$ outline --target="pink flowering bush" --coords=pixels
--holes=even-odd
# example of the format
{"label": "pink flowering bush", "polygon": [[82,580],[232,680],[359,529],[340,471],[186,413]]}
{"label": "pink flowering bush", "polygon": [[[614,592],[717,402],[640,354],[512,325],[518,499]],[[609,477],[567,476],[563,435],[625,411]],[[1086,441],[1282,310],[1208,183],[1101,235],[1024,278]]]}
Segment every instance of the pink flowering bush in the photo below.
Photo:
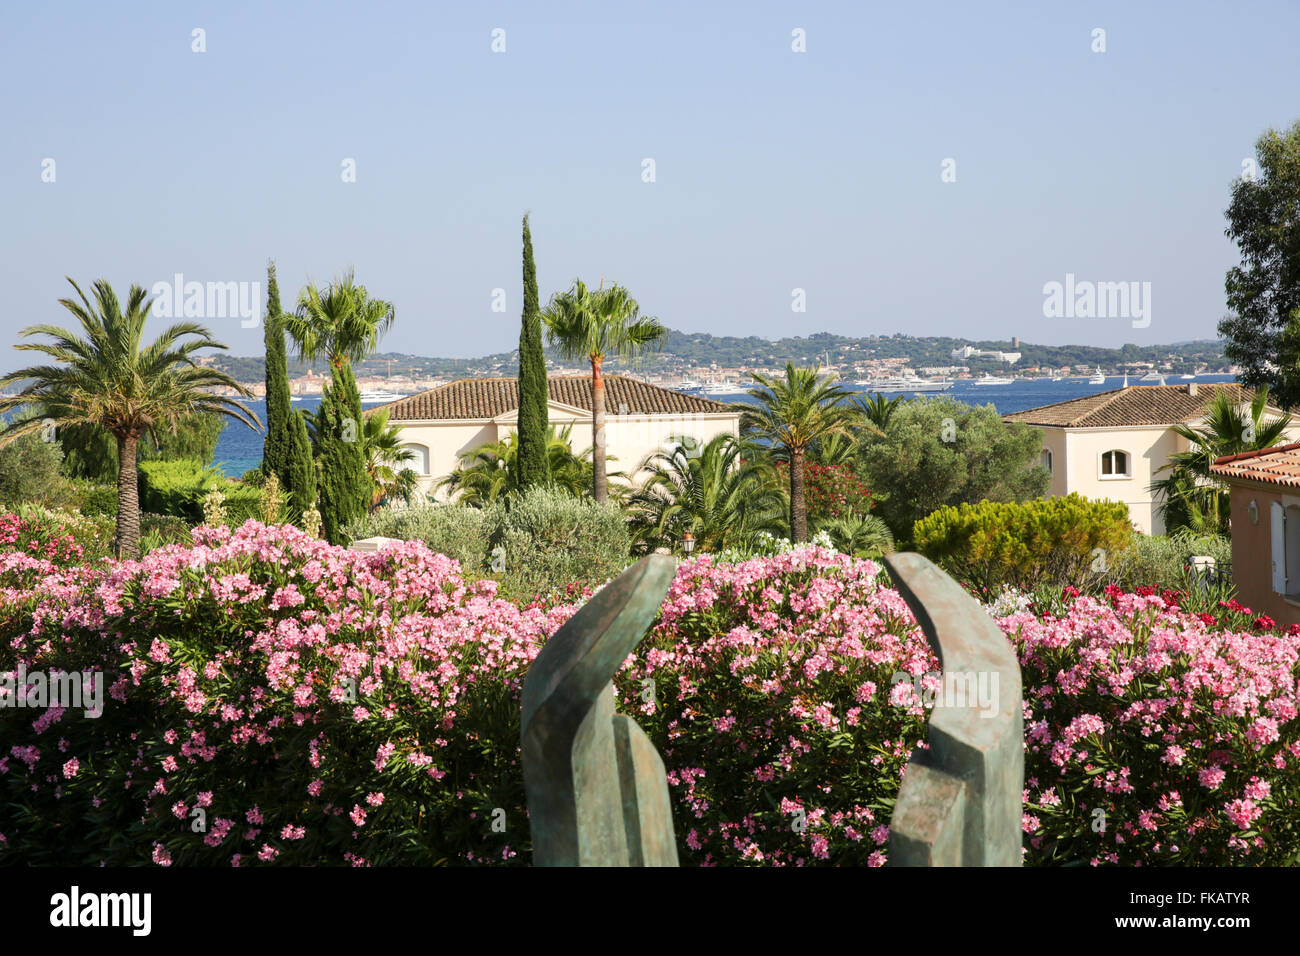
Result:
{"label": "pink flowering bush", "polygon": [[[28,613],[25,628],[6,631],[0,669],[103,671],[108,698],[98,719],[74,709],[0,708],[0,831],[8,837],[0,858],[22,863],[227,865],[384,864],[510,860],[529,839],[517,750],[520,687],[523,675],[545,638],[573,613],[572,607],[520,609],[494,597],[494,583],[465,584],[455,562],[415,542],[382,554],[361,554],[329,546],[292,528],[248,523],[238,530],[197,528],[194,546],[159,548],[140,562],[125,562],[94,572],[34,566],[25,555],[2,556],[0,577],[40,593],[35,605],[11,585],[3,595]],[[504,832],[490,826],[495,809],[504,810]]]}
{"label": "pink flowering bush", "polygon": [[1026,776],[1024,828],[1030,862],[1086,861],[1095,864],[1294,864],[1300,861],[1300,727],[1296,719],[1300,637],[1270,633],[1243,608],[1224,605],[1221,618],[1181,611],[1176,592],[1127,594],[1111,588],[1103,601],[1067,591],[1066,606],[1058,616],[1018,612],[999,621],[1019,650],[1025,690]]}
{"label": "pink flowering bush", "polygon": [[892,684],[893,673],[920,675],[938,670],[937,662],[899,593],[880,584],[876,563],[806,546],[776,556],[723,565],[706,555],[682,565],[655,628],[618,680],[624,711],[633,714],[659,748],[667,768],[684,864],[882,865],[886,857],[889,821],[904,764],[925,733],[925,712],[910,683]]}
{"label": "pink flowering bush", "polygon": [[[415,541],[379,554],[348,553],[288,527],[248,523],[238,530],[196,528],[193,545],[161,547],[141,561],[66,566],[26,552],[0,552],[0,669],[99,671],[106,677],[103,715],[93,719],[77,709],[0,707],[0,864],[225,865],[528,864],[531,848],[518,751],[519,692],[528,664],[577,605],[537,601],[523,608],[498,599],[493,581],[467,583],[455,562]],[[890,815],[909,753],[925,736],[926,711],[907,676],[933,675],[938,666],[909,610],[873,564],[816,547],[730,564],[705,555],[682,564],[657,623],[615,679],[624,712],[635,715],[665,759],[684,865],[879,865],[887,860]],[[1296,863],[1298,729],[1296,703],[1299,636],[1274,633],[1242,610],[1199,616],[1178,608],[1177,595],[1111,593],[1103,600],[1068,592],[1052,607],[1019,606],[999,623],[1018,651],[1025,680],[1026,776],[1024,826],[1027,863]]]}

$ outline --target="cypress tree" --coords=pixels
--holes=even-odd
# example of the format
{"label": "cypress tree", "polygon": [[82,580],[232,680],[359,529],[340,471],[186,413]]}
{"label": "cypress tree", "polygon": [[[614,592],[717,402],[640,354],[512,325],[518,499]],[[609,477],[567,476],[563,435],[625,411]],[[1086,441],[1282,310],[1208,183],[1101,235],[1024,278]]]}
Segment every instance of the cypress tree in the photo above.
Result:
{"label": "cypress tree", "polygon": [[347,524],[366,513],[371,499],[371,484],[361,447],[362,425],[360,397],[351,367],[346,364],[331,370],[331,384],[325,387],[318,420],[322,430],[318,438],[320,452],[319,505],[323,537],[333,544],[347,544],[343,530]]}
{"label": "cypress tree", "polygon": [[291,516],[296,520],[317,502],[317,475],[310,441],[304,417],[300,412],[291,411],[289,435],[290,443],[288,459],[282,483],[287,493]]}
{"label": "cypress tree", "polygon": [[275,474],[285,489],[292,495],[294,488],[289,477],[290,449],[291,407],[284,328],[274,261],[268,264],[268,300],[264,326],[266,401],[266,432],[262,465],[263,476]]}
{"label": "cypress tree", "polygon": [[541,322],[536,275],[528,214],[523,218],[523,308],[520,333],[518,387],[520,400],[517,423],[518,443],[515,481],[519,487],[545,483],[548,478],[547,446],[548,404],[547,374],[543,348]]}

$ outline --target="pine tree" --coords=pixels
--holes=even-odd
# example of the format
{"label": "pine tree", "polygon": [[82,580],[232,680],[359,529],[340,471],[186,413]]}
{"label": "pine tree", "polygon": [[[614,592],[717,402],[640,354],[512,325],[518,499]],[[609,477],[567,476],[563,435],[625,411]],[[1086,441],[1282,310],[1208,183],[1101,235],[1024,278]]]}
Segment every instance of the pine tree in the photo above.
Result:
{"label": "pine tree", "polygon": [[343,530],[350,522],[366,514],[371,498],[371,486],[359,440],[362,424],[360,397],[350,365],[343,364],[332,369],[330,386],[326,386],[317,419],[318,428],[317,437],[320,467],[319,482],[319,506],[323,536],[332,544],[347,544]]}
{"label": "pine tree", "polygon": [[547,463],[548,389],[536,275],[528,215],[523,220],[523,308],[520,333],[518,386],[520,400],[517,424],[519,440],[516,481],[519,487],[545,483],[548,477]]}
{"label": "pine tree", "polygon": [[283,321],[274,261],[268,264],[268,294],[266,315],[264,324],[266,403],[266,433],[262,465],[262,473],[267,476],[275,474],[287,492],[294,492],[288,475],[290,452],[291,404]]}
{"label": "pine tree", "polygon": [[281,480],[288,498],[289,512],[292,520],[298,520],[305,511],[315,506],[317,499],[317,474],[311,444],[303,414],[292,410],[290,421],[290,448],[284,476]]}

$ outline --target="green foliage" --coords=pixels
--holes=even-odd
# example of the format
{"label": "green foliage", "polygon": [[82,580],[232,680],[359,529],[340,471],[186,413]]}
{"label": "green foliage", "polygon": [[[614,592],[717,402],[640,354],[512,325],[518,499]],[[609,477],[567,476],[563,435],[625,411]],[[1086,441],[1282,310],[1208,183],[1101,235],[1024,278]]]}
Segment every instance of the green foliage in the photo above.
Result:
{"label": "green foliage", "polygon": [[1285,441],[1292,419],[1289,415],[1278,418],[1267,418],[1269,391],[1266,387],[1257,390],[1244,415],[1226,392],[1218,391],[1206,411],[1204,424],[1176,423],[1171,429],[1189,444],[1189,450],[1173,453],[1158,471],[1166,476],[1152,483],[1151,490],[1157,501],[1157,511],[1164,517],[1166,528],[1171,532],[1184,528],[1200,534],[1227,534],[1229,529],[1229,488],[1227,482],[1211,473],[1210,467],[1217,458],[1270,448]]}
{"label": "green foliage", "polygon": [[111,483],[117,480],[118,467],[116,442],[112,435],[100,425],[92,423],[67,423],[56,429],[56,436],[63,452],[63,471],[67,476],[102,483]]}
{"label": "green foliage", "polygon": [[268,264],[268,299],[264,325],[266,402],[267,416],[262,469],[265,475],[275,474],[283,484],[288,485],[291,449],[290,418],[292,413],[283,318],[274,261]]}
{"label": "green foliage", "polygon": [[22,502],[51,504],[66,501],[70,496],[71,484],[60,475],[63,453],[58,441],[46,441],[40,432],[31,432],[0,448],[0,503],[15,505]]}
{"label": "green foliage", "polygon": [[147,440],[140,445],[139,460],[172,460],[194,459],[209,465],[214,459],[216,446],[228,422],[223,416],[211,413],[196,413],[179,417],[169,426],[164,426],[154,433],[157,443]]}
{"label": "green foliage", "polygon": [[818,525],[818,530],[827,534],[836,550],[855,557],[876,559],[895,550],[894,538],[885,522],[875,515],[854,512],[843,516],[829,518]]}
{"label": "green foliage", "polygon": [[909,401],[893,412],[887,433],[876,437],[864,436],[860,451],[858,470],[878,499],[877,512],[901,544],[910,541],[914,524],[943,506],[982,501],[1009,502],[1030,500],[1046,493],[1051,477],[1039,464],[1041,432],[1019,423],[1004,423],[992,406],[973,407],[947,397]]}
{"label": "green foliage", "polygon": [[691,436],[677,436],[672,452],[660,452],[649,457],[641,467],[650,474],[628,500],[628,521],[637,553],[646,553],[662,547],[678,553],[686,532],[693,534],[696,550],[712,553],[738,545],[760,530],[779,531],[784,523],[785,500],[766,465],[743,461],[741,444],[730,434],[721,434],[704,443]]}
{"label": "green foliage", "polygon": [[986,588],[1007,584],[1028,589],[1042,583],[1077,584],[1094,571],[1103,573],[1107,565],[1120,559],[1123,552],[1130,547],[1133,534],[1126,504],[1091,500],[1073,494],[1021,503],[989,501],[943,507],[915,524],[913,535],[916,548],[962,581]]}
{"label": "green foliage", "polygon": [[1149,587],[1159,590],[1184,590],[1187,583],[1187,571],[1193,556],[1208,556],[1215,559],[1215,566],[1220,579],[1231,581],[1232,545],[1230,537],[1219,535],[1198,535],[1183,530],[1168,536],[1149,536],[1135,533],[1133,540],[1134,547],[1111,565],[1110,581],[1127,590]]}
{"label": "green foliage", "polygon": [[390,410],[382,408],[373,411],[363,418],[359,437],[368,475],[373,489],[371,507],[378,506],[383,499],[400,499],[409,504],[418,482],[415,471],[401,466],[415,459],[415,453],[403,445],[400,425],[389,425]]}
{"label": "green foliage", "polygon": [[604,434],[605,422],[605,395],[602,373],[603,361],[612,355],[629,361],[648,349],[660,347],[667,331],[655,318],[640,315],[640,306],[625,288],[615,283],[608,289],[591,290],[580,280],[575,280],[573,287],[566,292],[553,296],[541,318],[545,326],[549,342],[567,357],[588,360],[591,366],[593,397],[593,491],[596,501],[604,503],[608,496]]}
{"label": "green foliage", "polygon": [[464,572],[472,577],[484,575],[488,566],[488,543],[498,526],[501,515],[499,510],[473,508],[460,505],[425,504],[407,508],[382,507],[350,523],[346,529],[346,537],[350,540],[380,536],[408,541],[421,539],[434,551],[460,561]]}
{"label": "green foliage", "polygon": [[140,502],[142,509],[158,514],[175,516],[190,522],[196,522],[202,519],[202,498],[213,488],[223,484],[225,480],[215,469],[205,467],[199,460],[141,462],[139,466]]}
{"label": "green foliage", "polygon": [[318,474],[305,418],[302,412],[292,411],[290,419],[289,448],[286,472],[283,482],[288,498],[287,504],[289,517],[294,519],[315,508],[318,495]]}
{"label": "green foliage", "polygon": [[118,492],[116,486],[96,483],[82,479],[69,479],[72,490],[72,508],[83,515],[94,517],[99,516],[116,517],[118,503]]}
{"label": "green foliage", "polygon": [[519,368],[518,379],[520,402],[518,413],[519,453],[517,484],[523,487],[547,482],[548,406],[548,386],[536,273],[528,216],[523,219],[523,306],[519,347]]}
{"label": "green foliage", "polygon": [[196,524],[204,520],[204,499],[216,489],[224,497],[225,523],[235,528],[250,518],[261,520],[261,489],[255,485],[230,481],[214,469],[206,467],[196,460],[140,462],[140,504],[146,512],[178,518],[190,524]]}
{"label": "green foliage", "polygon": [[1229,224],[1226,235],[1238,244],[1242,262],[1228,271],[1225,284],[1227,303],[1232,313],[1219,324],[1226,357],[1242,366],[1241,382],[1250,387],[1270,386],[1279,405],[1288,409],[1300,403],[1300,129],[1299,120],[1286,130],[1268,129],[1256,143],[1257,171],[1255,176],[1234,179],[1231,202],[1225,214]]}
{"label": "green foliage", "polygon": [[598,585],[620,573],[630,562],[630,539],[623,515],[615,505],[597,503],[589,498],[578,498],[550,488],[533,486],[511,501],[501,518],[492,543],[501,547],[500,581],[507,596],[523,599],[538,595],[547,596],[571,584]]}
{"label": "green foliage", "polygon": [[816,443],[825,442],[836,435],[848,435],[856,416],[848,403],[850,394],[830,379],[819,377],[817,365],[801,369],[787,363],[784,380],[751,373],[755,386],[746,393],[757,403],[737,406],[741,413],[740,432],[747,440],[756,441],[771,449],[774,460],[783,461],[789,465],[789,521],[792,540],[799,542],[807,540],[809,519],[805,488],[805,463],[807,455]]}
{"label": "green foliage", "polygon": [[372,484],[368,475],[360,438],[362,417],[360,400],[351,366],[344,365],[332,370],[331,383],[325,387],[323,400],[312,419],[312,439],[319,467],[319,497],[318,504],[324,537],[333,544],[347,544],[343,528],[369,511],[372,498]]}

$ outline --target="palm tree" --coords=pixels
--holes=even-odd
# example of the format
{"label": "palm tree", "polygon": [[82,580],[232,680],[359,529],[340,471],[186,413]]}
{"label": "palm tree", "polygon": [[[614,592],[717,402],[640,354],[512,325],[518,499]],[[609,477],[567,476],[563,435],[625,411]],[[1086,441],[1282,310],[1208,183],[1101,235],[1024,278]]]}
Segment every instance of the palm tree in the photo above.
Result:
{"label": "palm tree", "polygon": [[[511,497],[518,491],[517,478],[518,433],[510,432],[504,439],[478,447],[463,456],[459,465],[450,475],[440,481],[438,486],[459,494],[458,502],[478,508]],[[588,448],[575,455],[570,446],[571,425],[566,425],[557,433],[555,424],[549,424],[547,430],[546,455],[550,476],[548,484],[577,497],[591,487],[593,471],[592,449]]]}
{"label": "palm tree", "polygon": [[784,380],[766,377],[759,373],[749,373],[758,386],[746,392],[757,404],[742,404],[734,406],[741,414],[741,428],[744,435],[772,449],[789,463],[790,485],[790,523],[792,539],[796,542],[806,541],[808,534],[803,466],[812,445],[835,434],[849,434],[855,417],[853,410],[847,403],[850,393],[829,379],[818,379],[819,366],[799,368],[788,362]]}
{"label": "palm tree", "polygon": [[1168,462],[1156,471],[1168,473],[1151,484],[1150,489],[1158,501],[1157,510],[1169,530],[1178,525],[1188,527],[1200,533],[1227,533],[1227,484],[1211,474],[1210,467],[1217,458],[1270,448],[1284,441],[1292,419],[1290,415],[1267,420],[1268,388],[1263,386],[1255,392],[1248,410],[1239,408],[1225,390],[1218,391],[1207,409],[1204,421],[1199,427],[1185,422],[1175,425],[1172,430],[1189,443],[1190,449],[1170,455]]}
{"label": "palm tree", "polygon": [[878,392],[870,396],[860,396],[853,402],[869,432],[883,437],[897,408],[903,403],[904,398],[900,395],[888,400],[882,393]]}
{"label": "palm tree", "polygon": [[593,417],[593,492],[597,502],[606,502],[608,495],[605,444],[605,389],[602,368],[604,360],[611,355],[630,360],[647,348],[660,346],[669,332],[655,318],[640,316],[640,307],[624,287],[614,284],[608,289],[589,290],[581,280],[575,280],[574,286],[567,292],[553,296],[542,318],[546,326],[548,341],[567,358],[590,361],[592,371]]}
{"label": "palm tree", "polygon": [[224,386],[247,398],[251,392],[223,372],[197,364],[195,353],[202,348],[226,349],[204,326],[185,321],[168,327],[152,343],[142,348],[142,337],[152,304],[141,286],[132,285],[124,312],[110,284],[101,278],[94,283],[94,305],[72,279],[68,278],[80,300],[57,300],[79,321],[84,337],[55,325],[39,324],[23,329],[21,335],[48,335],[51,343],[21,343],[14,348],[41,352],[63,365],[32,366],[15,371],[0,379],[0,390],[21,382],[24,386],[16,396],[0,399],[0,414],[28,405],[40,410],[38,416],[12,422],[0,432],[0,446],[43,427],[45,419],[60,425],[100,425],[114,437],[118,454],[118,514],[114,551],[122,560],[139,558],[140,522],[137,476],[137,453],[140,440],[147,435],[156,443],[162,429],[173,429],[187,414],[210,412],[230,416],[257,430],[261,427],[256,415],[240,402],[214,394],[210,389]]}
{"label": "palm tree", "polygon": [[675,550],[689,531],[702,551],[714,552],[743,543],[760,530],[779,531],[785,509],[784,497],[771,481],[766,466],[742,461],[742,445],[733,435],[721,434],[701,445],[698,439],[689,436],[675,437],[673,449],[648,456],[641,469],[651,474],[629,498],[630,525],[635,545],[640,552],[664,546]]}
{"label": "palm tree", "polygon": [[300,360],[310,362],[324,356],[333,368],[339,369],[346,363],[359,363],[375,349],[379,340],[395,321],[395,311],[392,303],[371,298],[364,286],[355,285],[354,272],[350,270],[341,277],[331,282],[323,292],[311,283],[300,292],[296,313],[284,315],[285,329],[297,345]]}
{"label": "palm tree", "polygon": [[401,429],[397,426],[389,426],[390,409],[378,409],[371,415],[365,416],[361,433],[358,437],[368,474],[375,487],[372,499],[372,510],[377,507],[384,498],[401,497],[409,503],[410,497],[417,484],[415,472],[410,469],[396,467],[415,459],[415,452],[402,446]]}
{"label": "palm tree", "polygon": [[875,515],[852,513],[842,517],[829,519],[818,530],[827,532],[838,551],[859,557],[876,558],[894,551],[895,545],[893,536],[885,522]]}

